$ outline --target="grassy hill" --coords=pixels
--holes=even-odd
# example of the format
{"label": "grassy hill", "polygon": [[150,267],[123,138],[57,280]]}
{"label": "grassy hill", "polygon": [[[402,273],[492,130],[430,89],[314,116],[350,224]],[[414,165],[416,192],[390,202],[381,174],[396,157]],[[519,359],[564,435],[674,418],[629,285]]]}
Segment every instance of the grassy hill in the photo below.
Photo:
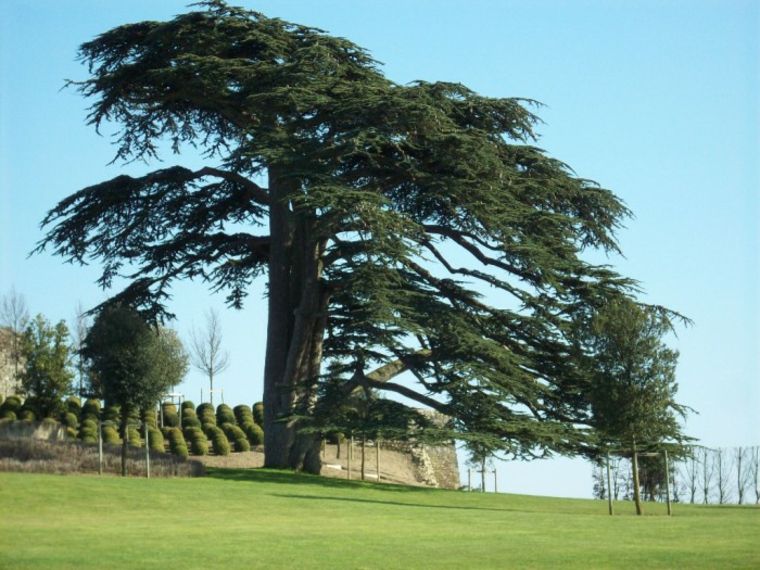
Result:
{"label": "grassy hill", "polygon": [[616,504],[620,516],[607,517],[605,502],[510,495],[481,494],[351,482],[263,470],[212,470],[209,477],[194,479],[152,479],[0,473],[0,568],[161,568],[404,568],[655,567],[708,568],[760,568],[760,508],[675,505],[675,517],[665,517],[661,505],[645,505],[648,516],[636,518],[629,503]]}

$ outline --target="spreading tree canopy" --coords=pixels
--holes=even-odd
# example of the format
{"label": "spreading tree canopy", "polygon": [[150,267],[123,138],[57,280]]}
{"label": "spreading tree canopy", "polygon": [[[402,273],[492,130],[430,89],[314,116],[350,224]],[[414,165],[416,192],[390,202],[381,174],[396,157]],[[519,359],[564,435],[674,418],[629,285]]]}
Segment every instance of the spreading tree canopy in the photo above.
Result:
{"label": "spreading tree canopy", "polygon": [[121,176],[83,189],[60,202],[43,220],[48,232],[39,245],[73,262],[102,262],[101,286],[109,287],[116,276],[126,275],[131,283],[111,300],[132,306],[155,318],[166,317],[168,290],[175,279],[196,278],[225,293],[230,306],[241,307],[254,279],[265,278],[268,288],[268,320],[264,383],[266,465],[273,467],[320,468],[313,432],[298,429],[315,412],[321,379],[340,382],[346,397],[359,389],[396,393],[448,415],[463,438],[482,434],[516,456],[584,450],[589,406],[567,331],[579,307],[595,307],[612,297],[629,294],[634,284],[609,268],[584,261],[584,249],[617,250],[614,232],[629,211],[613,193],[577,175],[535,146],[533,101],[484,97],[457,83],[420,81],[400,86],[384,76],[378,65],[361,47],[325,32],[209,0],[167,22],[147,21],[115,28],[80,46],[80,58],[89,66],[90,78],[73,84],[92,102],[88,123],[118,127],[116,160],[151,162],[168,140],[178,157],[194,146],[207,160],[205,167],[167,166],[138,177]]}

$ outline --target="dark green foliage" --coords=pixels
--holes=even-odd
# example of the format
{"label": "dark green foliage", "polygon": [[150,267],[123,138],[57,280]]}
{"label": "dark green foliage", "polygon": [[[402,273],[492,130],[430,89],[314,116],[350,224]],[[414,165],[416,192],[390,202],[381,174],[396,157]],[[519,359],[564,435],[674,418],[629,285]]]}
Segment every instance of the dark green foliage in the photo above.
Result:
{"label": "dark green foliage", "polygon": [[95,399],[87,399],[82,407],[81,414],[81,419],[83,420],[87,418],[96,419],[100,418],[100,401]]}
{"label": "dark green foliage", "polygon": [[183,415],[185,410],[195,410],[195,406],[193,402],[189,400],[186,400],[182,402],[181,407],[181,408],[183,412]]}
{"label": "dark green foliage", "polygon": [[251,446],[245,433],[240,427],[231,423],[223,423],[221,427],[233,447],[235,452],[239,452],[250,451]]}
{"label": "dark green foliage", "polygon": [[206,432],[211,442],[213,451],[215,455],[225,456],[230,453],[230,444],[223,430],[215,426],[209,426],[208,431]]}
{"label": "dark green foliage", "polygon": [[0,419],[12,421],[16,421],[17,419],[17,414],[13,411],[10,409],[6,409],[0,412]]}
{"label": "dark green foliage", "polygon": [[148,430],[149,447],[151,451],[163,453],[165,452],[165,444],[163,435],[161,431],[154,427]]}
{"label": "dark green foliage", "polygon": [[244,405],[238,405],[233,408],[234,415],[239,426],[248,421],[254,422],[253,418],[252,411],[248,406]]}
{"label": "dark green foliage", "polygon": [[209,444],[205,434],[200,428],[194,427],[189,427],[184,430],[185,438],[190,447],[190,453],[193,455],[207,455],[208,453]]}
{"label": "dark green foliage", "polygon": [[66,427],[65,429],[67,438],[70,439],[77,439],[78,434],[76,429],[71,427]]}
{"label": "dark green foliage", "polygon": [[63,410],[62,398],[72,390],[73,373],[70,368],[69,332],[64,320],[52,326],[42,315],[37,315],[26,328],[21,340],[21,349],[25,364],[21,377],[22,388],[27,395],[34,398],[39,417],[55,416]]}
{"label": "dark green foliage", "polygon": [[121,443],[121,439],[118,432],[117,428],[112,425],[108,425],[104,424],[102,427],[102,435],[104,444],[117,445]]}
{"label": "dark green foliage", "polygon": [[345,435],[341,432],[329,432],[326,438],[328,443],[335,445],[341,444],[345,439]]}
{"label": "dark green foliage", "polygon": [[41,411],[40,405],[35,397],[28,397],[23,403],[20,409],[17,413],[20,419],[24,412],[30,412],[36,417],[34,418],[39,418],[43,415]]}
{"label": "dark green foliage", "polygon": [[217,408],[216,413],[217,425],[222,425],[226,423],[236,424],[235,416],[232,409],[228,405],[224,404],[220,404]]}
{"label": "dark green foliage", "polygon": [[170,452],[181,457],[187,458],[189,454],[185,439],[179,428],[169,428],[168,434],[169,446]]}
{"label": "dark green foliage", "polygon": [[252,414],[255,422],[260,426],[264,427],[264,407],[262,402],[258,402],[253,404],[252,409]]}

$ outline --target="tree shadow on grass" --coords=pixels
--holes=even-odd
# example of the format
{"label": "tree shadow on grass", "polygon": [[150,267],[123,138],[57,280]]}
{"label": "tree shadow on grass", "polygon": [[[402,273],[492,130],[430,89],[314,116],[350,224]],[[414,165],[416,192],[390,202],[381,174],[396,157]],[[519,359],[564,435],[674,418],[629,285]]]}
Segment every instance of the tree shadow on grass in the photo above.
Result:
{"label": "tree shadow on grass", "polygon": [[443,490],[430,488],[386,483],[368,482],[349,480],[283,470],[275,470],[263,468],[219,468],[207,467],[207,477],[226,481],[268,483],[291,485],[315,485],[326,488],[357,489],[375,489],[384,491],[429,493]]}
{"label": "tree shadow on grass", "polygon": [[379,500],[346,497],[324,496],[297,494],[284,494],[274,493],[273,496],[290,499],[318,500],[323,501],[337,501],[384,505],[429,509],[466,510],[506,512],[527,512],[523,509],[488,507],[450,505],[433,504],[411,503],[395,501]]}

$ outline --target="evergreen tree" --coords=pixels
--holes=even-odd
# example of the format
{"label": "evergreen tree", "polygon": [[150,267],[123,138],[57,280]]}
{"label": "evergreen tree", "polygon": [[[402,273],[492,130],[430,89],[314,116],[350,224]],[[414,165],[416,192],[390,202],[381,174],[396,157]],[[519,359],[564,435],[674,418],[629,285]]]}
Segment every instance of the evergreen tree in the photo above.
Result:
{"label": "evergreen tree", "polygon": [[[49,231],[40,244],[72,262],[102,261],[101,285],[108,288],[129,262],[131,283],[110,301],[126,303],[156,320],[170,315],[165,304],[172,281],[185,278],[203,279],[235,308],[242,305],[254,278],[267,278],[268,316],[264,385],[266,466],[319,470],[318,437],[298,427],[314,413],[325,362],[346,398],[359,388],[396,393],[448,415],[463,437],[481,434],[516,456],[587,451],[588,432],[578,427],[589,419],[581,372],[567,332],[576,309],[630,292],[631,281],[583,259],[585,248],[618,251],[613,232],[629,212],[611,192],[573,174],[568,167],[535,147],[533,101],[484,97],[457,83],[419,82],[401,86],[384,77],[376,62],[359,46],[321,31],[208,0],[199,9],[165,22],[145,22],[119,26],[82,45],[79,53],[92,76],[73,85],[93,101],[88,121],[97,128],[105,122],[118,126],[116,161],[157,159],[163,141],[170,141],[177,156],[194,147],[202,152],[209,165],[196,170],[177,165],[155,170],[140,177],[121,176],[84,189],[61,201],[43,220]],[[478,283],[494,288],[493,304],[477,294]],[[414,386],[396,381],[405,371],[418,382]]]}
{"label": "evergreen tree", "polygon": [[[689,409],[675,402],[677,387],[675,376],[678,353],[664,344],[663,337],[673,330],[672,313],[657,307],[642,306],[628,299],[617,299],[600,307],[579,331],[579,352],[585,354],[588,386],[587,392],[592,413],[591,424],[597,429],[603,450],[610,447],[629,455],[641,450],[658,451],[667,446],[674,457],[685,455],[689,450],[682,444],[690,439],[683,434],[679,421]],[[643,477],[639,476],[638,463],[634,456],[632,465],[634,479],[633,490],[637,511],[641,515],[640,492],[642,485],[652,500],[665,479],[664,463],[659,459],[649,462]]]}
{"label": "evergreen tree", "polygon": [[63,410],[63,398],[72,392],[72,384],[73,374],[70,368],[69,332],[64,320],[52,326],[42,315],[38,314],[28,325],[21,338],[20,347],[21,358],[25,361],[25,366],[20,375],[22,389],[33,403],[36,412],[40,418],[54,417]]}

